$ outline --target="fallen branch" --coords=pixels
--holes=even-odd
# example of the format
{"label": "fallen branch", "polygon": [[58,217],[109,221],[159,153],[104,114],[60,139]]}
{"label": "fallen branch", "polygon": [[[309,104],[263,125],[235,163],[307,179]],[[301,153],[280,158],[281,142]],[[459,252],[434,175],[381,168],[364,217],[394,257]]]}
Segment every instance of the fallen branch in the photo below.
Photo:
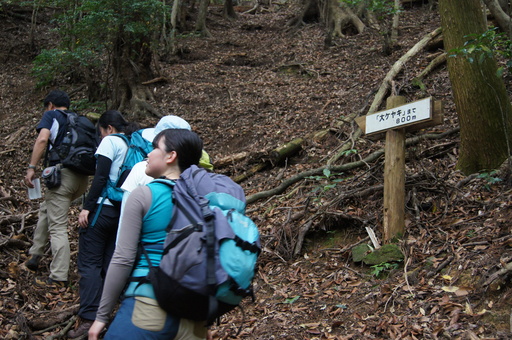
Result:
{"label": "fallen branch", "polygon": [[433,39],[441,33],[441,28],[437,28],[437,29],[427,35],[408,51],[395,63],[391,69],[387,74],[384,79],[377,93],[374,101],[372,105],[369,110],[368,114],[375,113],[383,100],[385,96],[389,91],[391,86],[392,81],[396,76],[402,69],[405,63],[419,52]]}
{"label": "fallen branch", "polygon": [[74,305],[64,310],[44,312],[39,314],[33,319],[28,321],[30,328],[39,331],[43,330],[47,330],[53,327],[58,324],[64,323],[69,324],[70,321],[67,319],[73,319],[78,311],[80,305]]}
{"label": "fallen branch", "polygon": [[[277,187],[273,189],[259,192],[251,196],[247,197],[247,204],[253,203],[263,198],[281,194],[291,185],[307,177],[321,175],[326,167],[321,167],[302,172],[284,181]],[[354,169],[363,166],[380,158],[384,153],[384,149],[379,149],[362,160],[337,166],[329,167],[330,170],[336,172],[342,172]],[[405,142],[405,146],[413,145],[425,139],[440,139],[460,131],[459,127],[455,129],[437,134],[426,134],[409,138]]]}
{"label": "fallen branch", "polygon": [[[303,172],[296,175],[286,180],[279,186],[273,189],[266,191],[257,193],[248,197],[247,200],[247,204],[252,203],[259,199],[264,198],[275,195],[280,194],[285,191],[286,188],[295,183],[307,177],[312,176],[318,175],[322,174],[325,167],[320,167]],[[346,171],[362,166],[375,160],[382,156],[384,152],[383,148],[371,154],[362,160],[342,165],[331,167],[330,168],[331,171],[340,172]]]}
{"label": "fallen branch", "polygon": [[488,286],[498,279],[502,279],[510,274],[508,273],[512,271],[512,262],[508,262],[510,263],[505,264],[503,268],[494,273],[484,282],[483,287],[487,287]]}
{"label": "fallen branch", "polygon": [[[34,129],[31,125],[30,127],[23,127],[19,129],[15,132],[11,134],[5,143],[6,146],[10,146],[14,144],[16,146],[21,140],[25,139],[27,134],[28,134],[32,131],[34,131]],[[10,152],[14,149],[9,149],[11,150],[6,150],[2,151],[2,154],[9,152]]]}
{"label": "fallen branch", "polygon": [[269,163],[263,162],[265,163],[260,163],[254,166],[243,174],[235,177],[235,178],[232,179],[237,183],[239,183],[250,177],[256,173],[266,168],[268,164]]}
{"label": "fallen branch", "polygon": [[[385,77],[366,115],[369,115],[375,113],[381,105],[384,100],[385,96],[389,91],[393,80],[399,73],[402,69],[406,62],[427,46],[427,44],[441,33],[441,28],[439,28],[427,35],[414,46],[395,63]],[[349,143],[345,143],[341,149],[327,164],[331,164],[337,160],[343,152],[348,150],[350,147]],[[351,137],[352,142],[360,137],[363,132],[361,129],[357,129]],[[430,69],[419,75],[423,77],[427,74],[436,66],[432,65]],[[435,61],[441,63],[442,59]]]}
{"label": "fallen branch", "polygon": [[[76,316],[72,316],[68,321],[60,324],[59,326],[66,324],[66,325],[59,333],[46,337],[45,340],[48,340],[59,339],[65,336],[69,330],[73,327],[76,322]],[[85,336],[80,337],[80,339],[85,339],[87,334],[83,335]]]}
{"label": "fallen branch", "polygon": [[0,217],[0,226],[17,223],[26,221],[29,216],[33,214],[37,214],[38,211],[32,211],[27,213],[16,215],[9,215]]}
{"label": "fallen branch", "polygon": [[424,90],[423,79],[439,66],[447,62],[447,53],[443,52],[433,59],[427,67],[416,77],[412,80],[413,85],[420,87],[420,88]]}
{"label": "fallen branch", "polygon": [[[326,167],[321,167],[313,169],[298,174],[285,180],[277,187],[273,189],[257,193],[247,197],[247,204],[253,203],[258,200],[283,193],[291,185],[310,176],[321,175]],[[384,149],[379,149],[361,160],[337,166],[327,167],[334,172],[345,172],[360,167],[377,160],[384,154]],[[417,144],[421,141],[427,139],[440,139],[459,131],[459,127],[443,133],[435,134],[425,134],[406,139],[406,146]]]}
{"label": "fallen branch", "polygon": [[16,151],[16,149],[10,149],[6,150],[0,151],[0,155],[6,154],[9,153]]}
{"label": "fallen branch", "polygon": [[0,248],[4,247],[8,248],[25,249],[26,249],[31,246],[31,243],[21,240],[22,239],[8,238],[1,235],[0,236]]}
{"label": "fallen branch", "polygon": [[279,164],[296,153],[301,150],[304,139],[298,138],[281,146],[273,150],[265,157],[266,159],[260,163],[254,166],[245,173],[234,178],[233,180],[238,183],[239,183],[271,165],[271,166]]}
{"label": "fallen branch", "polygon": [[142,82],[142,85],[149,85],[162,82],[164,83],[168,83],[169,81],[170,80],[166,77],[158,77],[144,82]]}
{"label": "fallen branch", "polygon": [[298,255],[300,252],[302,248],[303,243],[305,236],[311,227],[313,223],[313,221],[317,218],[319,214],[316,214],[310,218],[309,219],[299,230],[297,238],[294,249],[293,254],[294,257]]}
{"label": "fallen branch", "polygon": [[241,152],[236,154],[232,155],[216,160],[215,160],[213,164],[216,169],[220,168],[237,163],[249,157],[250,153],[248,152]]}

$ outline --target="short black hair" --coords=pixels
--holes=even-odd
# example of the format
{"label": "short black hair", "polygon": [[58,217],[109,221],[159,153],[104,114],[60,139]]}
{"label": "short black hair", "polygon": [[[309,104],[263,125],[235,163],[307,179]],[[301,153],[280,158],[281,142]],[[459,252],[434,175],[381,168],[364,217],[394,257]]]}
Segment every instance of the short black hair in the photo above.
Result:
{"label": "short black hair", "polygon": [[196,133],[186,129],[165,129],[155,136],[153,143],[155,149],[163,136],[166,150],[163,151],[167,152],[176,151],[178,159],[178,165],[181,172],[182,172],[193,164],[198,165],[200,159],[202,155],[203,143],[199,136]]}
{"label": "short black hair", "polygon": [[51,103],[53,104],[57,107],[62,107],[69,108],[70,106],[70,100],[68,95],[66,92],[59,90],[53,90],[46,96],[43,102],[45,108],[46,107]]}

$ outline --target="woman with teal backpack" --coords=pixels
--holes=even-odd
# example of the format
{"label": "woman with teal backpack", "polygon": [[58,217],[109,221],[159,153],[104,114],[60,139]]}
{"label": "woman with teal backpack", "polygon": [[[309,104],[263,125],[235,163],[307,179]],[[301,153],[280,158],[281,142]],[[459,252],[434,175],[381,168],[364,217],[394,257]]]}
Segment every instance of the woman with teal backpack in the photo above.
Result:
{"label": "woman with teal backpack", "polygon": [[120,167],[123,163],[129,147],[123,139],[113,134],[122,134],[128,136],[139,129],[138,124],[126,121],[119,111],[109,110],[102,114],[98,122],[97,126],[102,139],[96,151],[97,163],[96,172],[79,217],[79,248],[77,264],[80,277],[79,284],[80,306],[78,314],[81,319],[76,328],[68,331],[68,337],[75,338],[85,335],[95,319],[101,296],[103,284],[107,269],[114,251],[120,212],[120,203],[104,198],[108,182],[117,182]]}
{"label": "woman with teal backpack", "polygon": [[[167,234],[166,229],[172,216],[172,187],[164,183],[155,181],[143,186],[136,187],[128,198],[122,218],[120,231],[115,252],[109,267],[100,304],[95,321],[89,331],[89,339],[97,339],[107,323],[119,297],[122,293],[124,298],[112,323],[109,327],[104,339],[188,339],[192,340],[206,339],[207,331],[204,321],[196,322],[171,316],[161,309],[156,301],[153,288],[150,283],[141,283],[128,279],[146,276],[149,270],[147,260],[138,252],[140,243],[143,243],[153,265],[158,265],[162,256],[163,244]],[[202,153],[203,142],[195,133],[184,129],[168,129],[161,132],[156,136],[153,143],[154,149],[148,156],[146,174],[154,178],[161,178],[173,181],[177,180],[182,172],[193,164],[198,164]],[[125,290],[126,282],[130,282]]]}

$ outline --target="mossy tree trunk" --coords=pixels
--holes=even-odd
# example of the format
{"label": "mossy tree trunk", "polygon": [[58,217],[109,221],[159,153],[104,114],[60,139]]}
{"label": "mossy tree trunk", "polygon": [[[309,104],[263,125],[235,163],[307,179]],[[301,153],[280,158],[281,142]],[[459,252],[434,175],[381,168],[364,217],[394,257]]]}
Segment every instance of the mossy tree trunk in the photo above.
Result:
{"label": "mossy tree trunk", "polygon": [[112,58],[113,71],[112,92],[112,103],[111,107],[123,112],[128,113],[134,118],[147,113],[159,115],[149,102],[153,98],[152,94],[147,87],[142,84],[145,81],[151,79],[153,75],[151,69],[152,53],[149,41],[132,39],[129,34],[120,32],[113,51]]}
{"label": "mossy tree trunk", "polygon": [[[476,61],[472,63],[462,57],[448,58],[448,69],[461,130],[461,137],[460,152],[457,167],[465,174],[471,174],[485,169],[489,170],[499,167],[510,154],[510,145],[512,141],[512,107],[504,83],[496,74],[497,64],[493,58],[485,57],[482,63]],[[481,34],[487,29],[485,24],[480,0],[439,0],[439,7],[443,30],[445,49],[449,51],[463,46],[469,34]]]}
{"label": "mossy tree trunk", "polygon": [[204,36],[210,37],[211,35],[208,30],[206,24],[206,20],[209,2],[209,0],[200,0],[199,9],[195,29],[195,31],[200,33],[203,37]]}

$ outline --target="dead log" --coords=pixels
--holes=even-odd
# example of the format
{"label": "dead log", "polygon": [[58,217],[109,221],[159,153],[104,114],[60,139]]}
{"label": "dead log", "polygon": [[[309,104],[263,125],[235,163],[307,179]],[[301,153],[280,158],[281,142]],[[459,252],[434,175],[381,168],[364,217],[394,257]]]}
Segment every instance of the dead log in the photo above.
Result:
{"label": "dead log", "polygon": [[235,164],[240,162],[249,157],[249,152],[241,152],[236,154],[227,156],[217,160],[215,160],[213,164],[216,169]]}
{"label": "dead log", "polygon": [[279,164],[287,158],[288,158],[300,151],[304,142],[304,138],[297,138],[271,151],[270,156],[269,154],[270,162],[274,165]]}
{"label": "dead log", "polygon": [[261,171],[266,168],[269,164],[270,163],[265,162],[264,163],[260,163],[254,166],[243,174],[240,175],[233,178],[233,182],[234,181],[237,183],[243,182],[243,181],[252,176],[258,172]]}
{"label": "dead log", "polygon": [[28,323],[31,329],[36,330],[42,330],[67,321],[67,320],[75,315],[78,311],[80,305],[74,305],[64,310],[56,311],[41,312],[37,317],[31,320],[28,320]]}
{"label": "dead log", "polygon": [[271,151],[267,156],[265,160],[258,164],[254,166],[242,175],[236,176],[233,180],[238,183],[239,183],[250,177],[256,173],[263,170],[269,166],[274,166],[281,163],[286,159],[292,156],[301,150],[304,139],[298,138],[281,146]]}

